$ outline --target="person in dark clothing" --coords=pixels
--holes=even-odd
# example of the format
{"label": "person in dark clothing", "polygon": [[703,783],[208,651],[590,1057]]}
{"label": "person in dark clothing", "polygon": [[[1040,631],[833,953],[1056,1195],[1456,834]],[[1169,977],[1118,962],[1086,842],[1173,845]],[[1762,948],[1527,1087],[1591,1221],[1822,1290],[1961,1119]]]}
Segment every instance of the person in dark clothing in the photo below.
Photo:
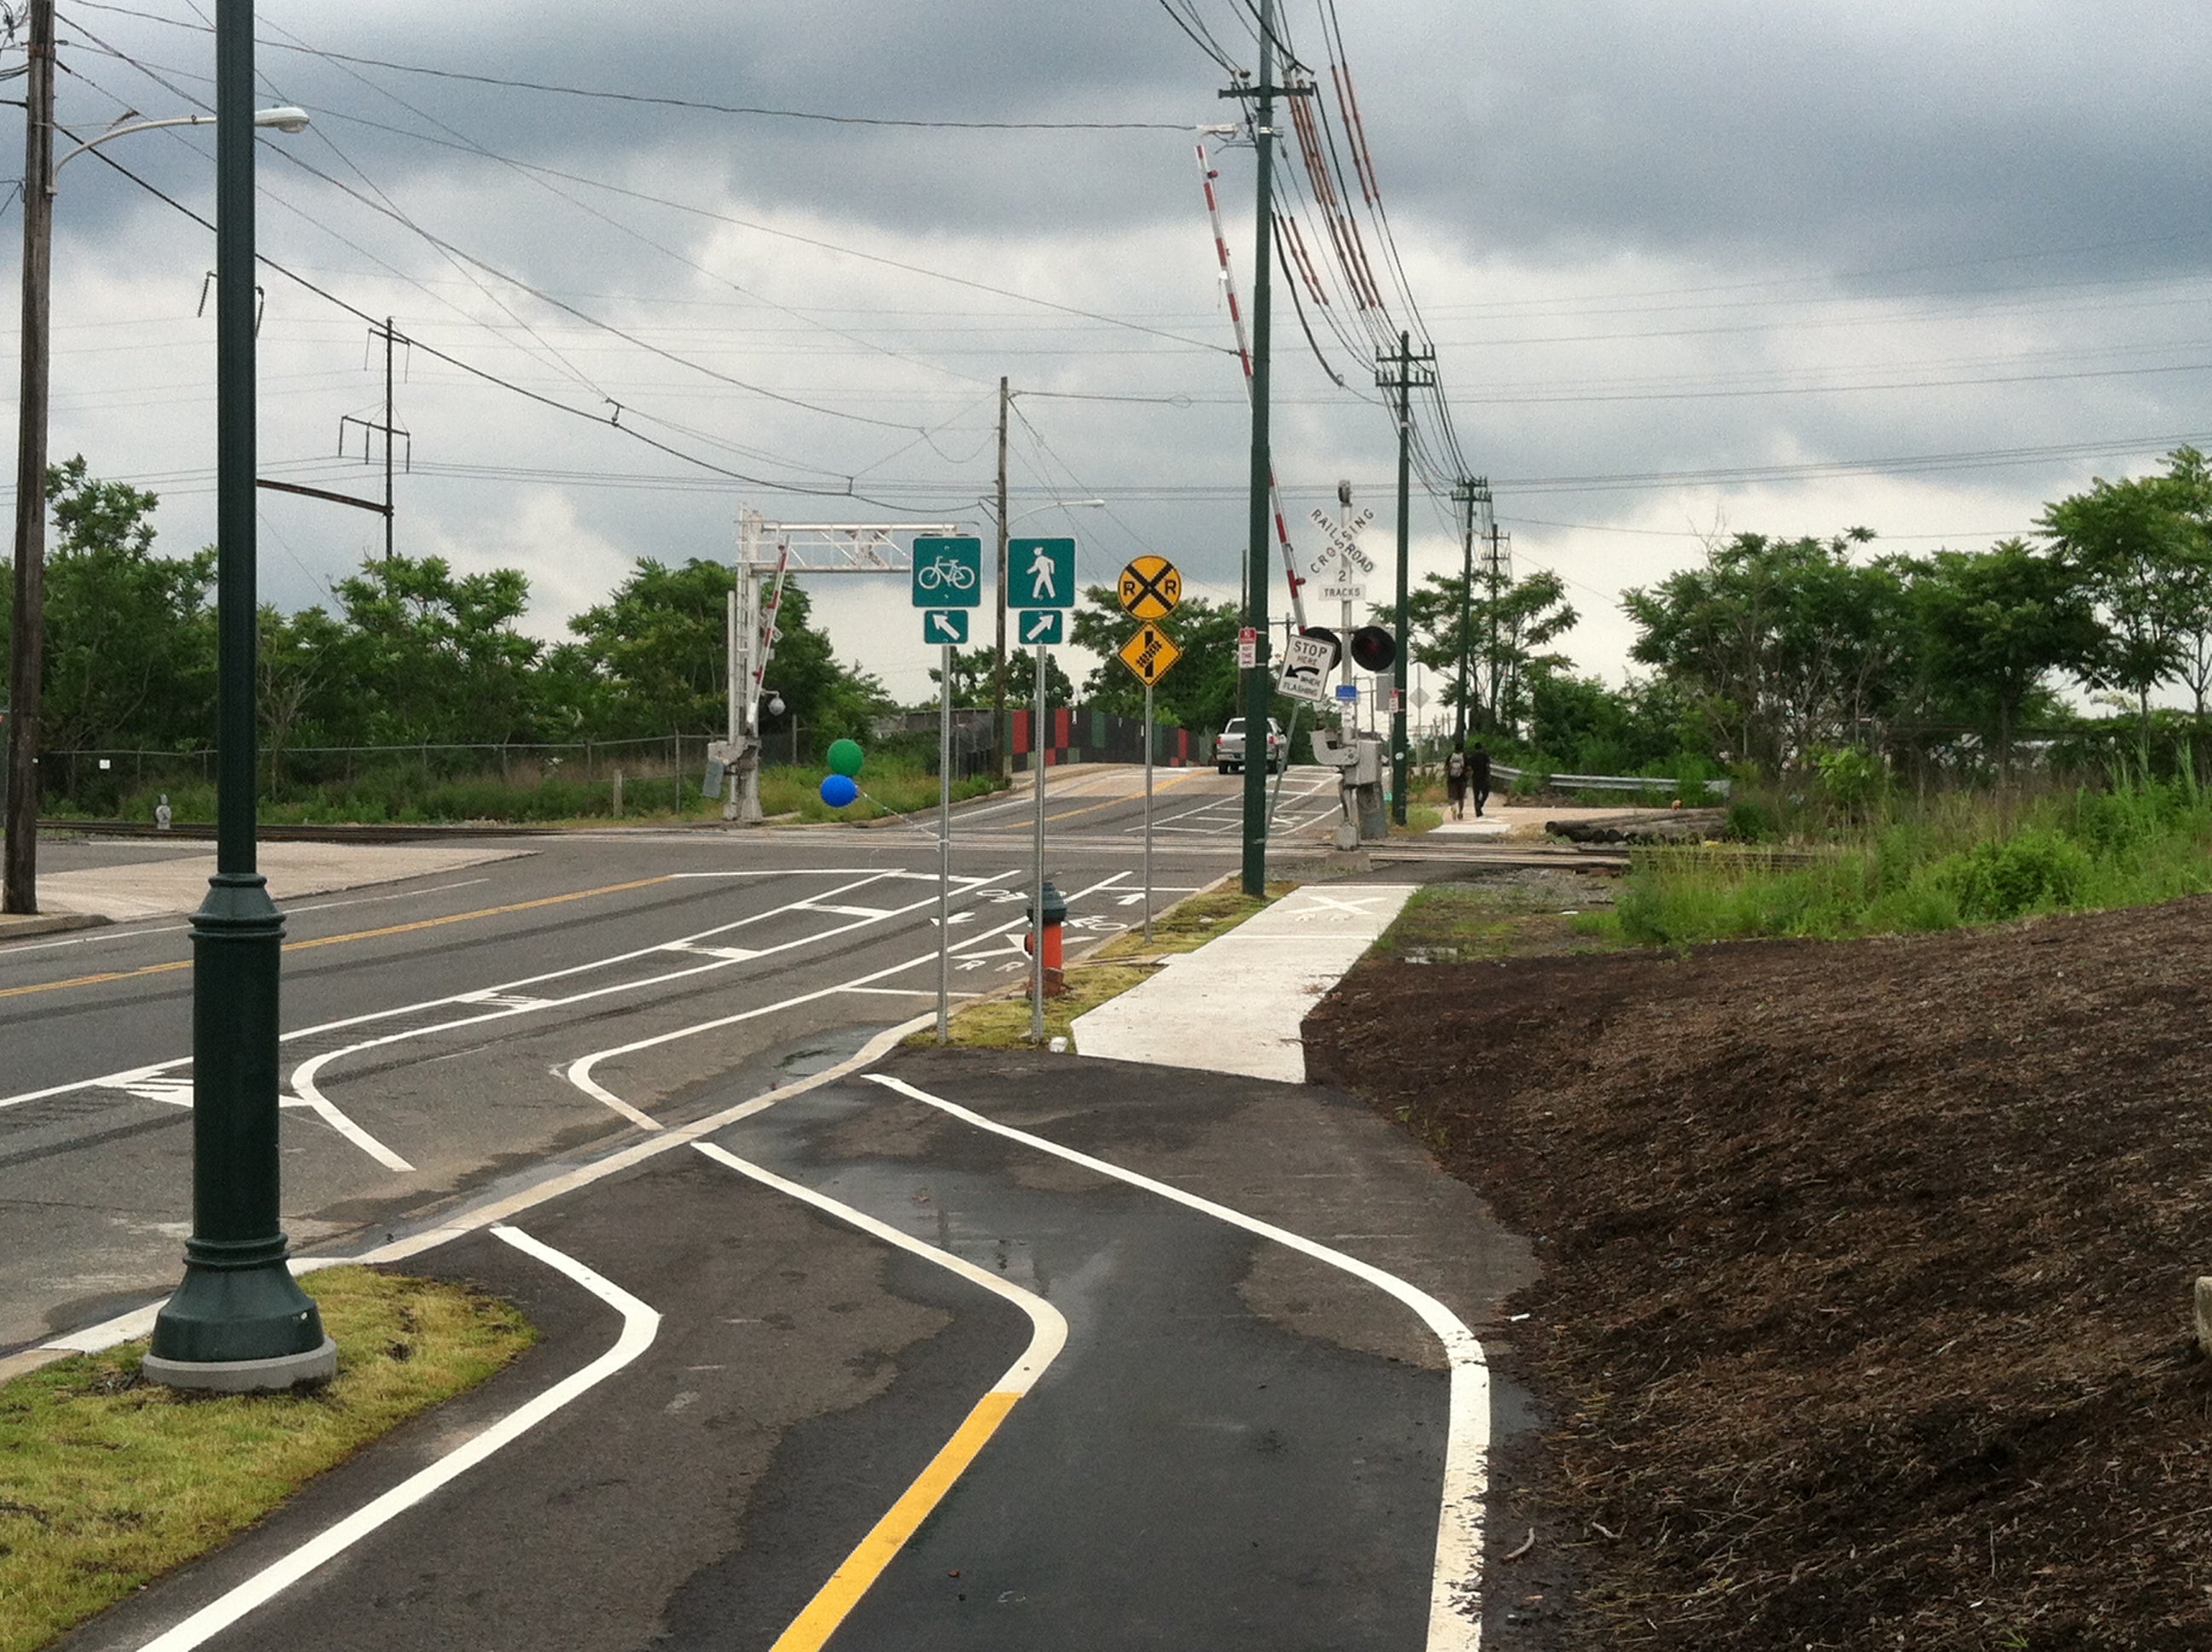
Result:
{"label": "person in dark clothing", "polygon": [[1468,778],[1468,760],[1463,741],[1447,755],[1445,765],[1448,796],[1452,815],[1455,819],[1463,818]]}
{"label": "person in dark clothing", "polygon": [[1476,817],[1483,817],[1485,805],[1491,792],[1491,760],[1486,747],[1478,743],[1472,751],[1468,754],[1468,787],[1474,794]]}

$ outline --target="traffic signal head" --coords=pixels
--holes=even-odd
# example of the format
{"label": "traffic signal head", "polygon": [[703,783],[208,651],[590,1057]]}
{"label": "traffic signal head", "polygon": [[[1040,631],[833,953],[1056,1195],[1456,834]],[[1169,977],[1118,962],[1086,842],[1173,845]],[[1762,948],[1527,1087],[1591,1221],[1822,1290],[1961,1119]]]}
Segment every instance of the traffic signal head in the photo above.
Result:
{"label": "traffic signal head", "polygon": [[1350,648],[1353,662],[1366,672],[1377,673],[1389,670],[1398,657],[1395,641],[1390,631],[1380,626],[1368,625],[1358,629],[1352,635]]}

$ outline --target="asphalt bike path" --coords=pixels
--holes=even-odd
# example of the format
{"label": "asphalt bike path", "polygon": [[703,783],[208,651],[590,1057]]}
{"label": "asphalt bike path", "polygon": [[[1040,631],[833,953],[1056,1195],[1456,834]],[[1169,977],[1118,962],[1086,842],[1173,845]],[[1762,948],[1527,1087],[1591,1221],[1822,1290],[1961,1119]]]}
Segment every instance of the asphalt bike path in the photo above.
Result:
{"label": "asphalt bike path", "polygon": [[[718,1094],[721,1116],[626,1150],[611,1173],[491,1212],[499,1227],[422,1236],[404,1267],[476,1282],[520,1301],[545,1335],[512,1370],[336,1471],[244,1540],[148,1590],[70,1640],[70,1647],[733,1647],[1469,1648],[1476,1645],[1483,1464],[1497,1398],[1472,1333],[1530,1265],[1472,1198],[1363,1107],[1321,1090],[1053,1057],[919,1050],[783,1095]],[[620,1057],[599,1068],[617,1091],[634,1076]]]}
{"label": "asphalt bike path", "polygon": [[[639,1122],[558,1081],[551,1071],[565,1028],[679,1025],[710,1002],[748,1018],[714,1052],[723,1066],[827,1032],[851,1048],[873,1027],[913,1011],[934,987],[922,960],[934,951],[934,846],[909,833],[611,835],[489,868],[489,882],[432,878],[420,891],[370,890],[294,920],[286,966],[283,1122],[288,1224],[303,1242],[382,1221]],[[0,999],[0,1048],[9,1052],[0,1096],[0,1350],[111,1313],[131,1291],[155,1289],[173,1272],[189,1183],[188,970]],[[1027,873],[1001,845],[974,845],[956,855],[963,991],[986,990],[1023,966],[1006,925],[1018,921]],[[175,959],[183,935],[139,936],[86,972],[82,949],[0,951],[0,991]],[[1087,868],[1105,888],[1076,919],[1109,934],[1128,921],[1127,867]],[[1203,866],[1176,872],[1163,863],[1162,882],[1194,888]]]}

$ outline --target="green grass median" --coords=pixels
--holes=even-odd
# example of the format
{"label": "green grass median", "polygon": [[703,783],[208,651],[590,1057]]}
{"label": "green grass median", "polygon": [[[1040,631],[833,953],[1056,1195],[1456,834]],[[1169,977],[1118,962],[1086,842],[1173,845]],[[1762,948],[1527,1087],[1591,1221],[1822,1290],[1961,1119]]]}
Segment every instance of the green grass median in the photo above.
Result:
{"label": "green grass median", "polygon": [[344,1266],[302,1278],[340,1351],[337,1374],[327,1385],[283,1394],[185,1394],[142,1379],[143,1341],[57,1362],[0,1387],[0,1652],[27,1652],[260,1520],[306,1482],[432,1406],[474,1387],[508,1364],[535,1339],[535,1333],[512,1304],[456,1285]]}

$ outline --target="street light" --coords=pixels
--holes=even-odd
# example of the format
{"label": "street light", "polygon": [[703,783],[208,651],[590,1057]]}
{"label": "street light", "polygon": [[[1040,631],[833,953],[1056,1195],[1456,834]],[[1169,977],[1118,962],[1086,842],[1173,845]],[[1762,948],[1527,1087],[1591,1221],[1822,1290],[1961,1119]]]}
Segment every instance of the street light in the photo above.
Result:
{"label": "street light", "polygon": [[[33,0],[24,179],[45,179],[44,189],[25,188],[22,314],[11,663],[3,868],[0,868],[0,911],[25,914],[37,911],[36,862],[44,630],[43,611],[51,305],[52,204],[61,168],[79,155],[122,137],[154,129],[213,124],[217,117],[205,113],[124,122],[53,158],[52,0]],[[255,111],[252,125],[295,134],[309,125],[307,112],[290,105]]]}
{"label": "street light", "polygon": [[193,1200],[182,1284],[157,1315],[143,1372],[151,1379],[195,1389],[283,1389],[331,1376],[337,1348],[288,1268],[289,1242],[280,1226],[278,988],[284,923],[256,865],[256,450],[253,0],[216,0],[217,609],[217,859],[205,901],[193,915]]}
{"label": "street light", "polygon": [[[1086,499],[1041,505],[1012,514],[998,525],[999,555],[997,570],[995,665],[994,676],[994,730],[1000,780],[1011,779],[1011,732],[1006,701],[1008,662],[1007,646],[1007,574],[1006,531],[1013,523],[1032,515],[1059,509],[1077,507],[1105,508],[1105,499]],[[980,500],[977,504],[987,511],[993,511],[989,500]]]}

